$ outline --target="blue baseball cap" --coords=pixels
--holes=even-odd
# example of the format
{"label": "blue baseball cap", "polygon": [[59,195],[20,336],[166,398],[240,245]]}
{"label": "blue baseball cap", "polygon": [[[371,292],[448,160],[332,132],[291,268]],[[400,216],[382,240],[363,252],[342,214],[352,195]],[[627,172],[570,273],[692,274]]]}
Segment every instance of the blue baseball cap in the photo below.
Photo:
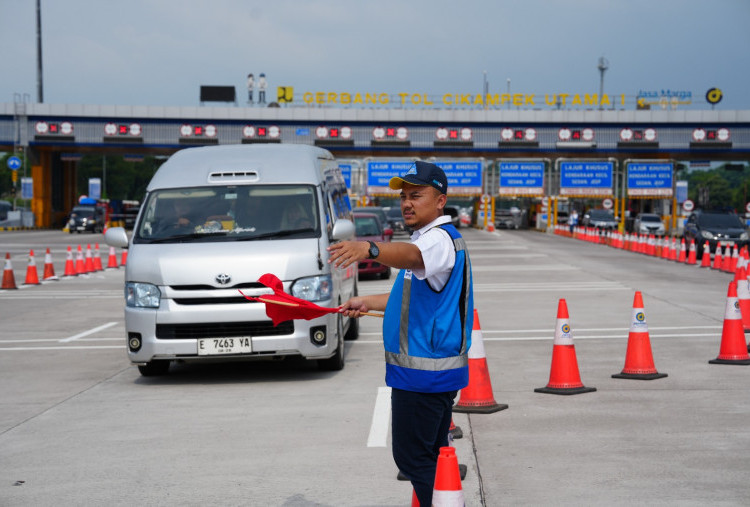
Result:
{"label": "blue baseball cap", "polygon": [[431,186],[435,188],[443,194],[446,194],[448,186],[447,178],[443,170],[435,164],[416,160],[409,170],[405,175],[391,178],[389,182],[389,188],[396,190],[400,190],[404,183],[420,186]]}

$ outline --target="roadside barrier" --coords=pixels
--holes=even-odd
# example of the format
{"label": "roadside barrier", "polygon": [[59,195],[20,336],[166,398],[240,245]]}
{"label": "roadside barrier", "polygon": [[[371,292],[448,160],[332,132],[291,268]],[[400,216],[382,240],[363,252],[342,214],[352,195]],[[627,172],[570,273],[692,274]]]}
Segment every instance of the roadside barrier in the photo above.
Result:
{"label": "roadside barrier", "polygon": [[52,262],[52,258],[51,253],[49,248],[46,248],[45,259],[43,274],[43,280],[45,281],[60,280],[55,274],[54,270],[54,266]]}
{"label": "roadside barrier", "polygon": [[6,253],[4,269],[3,274],[2,284],[0,287],[0,289],[17,289],[16,283],[9,253]]}
{"label": "roadside barrier", "polygon": [[24,285],[39,285],[40,283],[38,276],[33,249],[29,252],[29,260],[28,264],[25,278]]}
{"label": "roadside barrier", "polygon": [[666,377],[666,373],[658,373],[654,364],[648,329],[641,292],[635,292],[624,369],[618,374],[613,374],[612,378],[647,380],[651,380]]}
{"label": "roadside barrier", "polygon": [[67,278],[78,276],[77,275],[73,258],[71,245],[67,247],[66,259],[63,277]]}
{"label": "roadside barrier", "polygon": [[461,413],[492,413],[509,408],[507,404],[498,404],[494,398],[487,363],[480,324],[477,310],[475,309],[471,336],[472,344],[468,353],[469,382],[467,386],[461,390],[459,402],[453,407],[453,411]]}
{"label": "roadside barrier", "polygon": [[720,351],[716,359],[707,361],[711,364],[750,365],[750,357],[746,346],[742,321],[742,317],[737,292],[737,282],[731,281],[729,285],[725,310],[725,315],[722,332]]}
{"label": "roadside barrier", "polygon": [[438,458],[433,492],[432,505],[436,507],[462,507],[465,505],[459,470],[458,461],[454,447],[440,447],[440,452]]}
{"label": "roadside barrier", "polygon": [[551,394],[568,395],[578,394],[596,391],[596,388],[584,386],[581,381],[569,320],[567,305],[565,299],[560,299],[558,305],[557,319],[553,344],[552,361],[549,381],[546,387],[534,389],[535,392]]}

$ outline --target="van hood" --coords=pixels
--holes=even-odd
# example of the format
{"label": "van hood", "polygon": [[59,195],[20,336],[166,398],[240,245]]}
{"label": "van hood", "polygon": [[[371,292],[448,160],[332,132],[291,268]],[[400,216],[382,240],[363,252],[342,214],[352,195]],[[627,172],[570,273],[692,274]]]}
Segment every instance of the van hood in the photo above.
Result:
{"label": "van hood", "polygon": [[[330,272],[327,262],[327,252],[321,248],[322,269],[318,261],[318,239],[314,238],[284,240],[200,243],[158,244],[134,244],[130,246],[126,271],[127,282],[145,282],[165,286],[190,285],[206,285],[218,288],[227,288],[243,283],[256,282],[264,273],[272,273],[283,281]],[[217,278],[226,279],[226,275],[230,279],[224,284],[218,283]]]}

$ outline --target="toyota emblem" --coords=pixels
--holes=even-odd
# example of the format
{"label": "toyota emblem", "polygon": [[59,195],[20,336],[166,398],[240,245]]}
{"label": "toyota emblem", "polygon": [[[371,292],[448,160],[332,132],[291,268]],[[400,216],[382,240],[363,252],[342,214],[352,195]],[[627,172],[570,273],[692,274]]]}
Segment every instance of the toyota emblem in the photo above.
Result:
{"label": "toyota emblem", "polygon": [[222,285],[226,285],[227,284],[231,281],[231,277],[227,274],[223,273],[219,274],[215,277],[215,278],[218,283]]}

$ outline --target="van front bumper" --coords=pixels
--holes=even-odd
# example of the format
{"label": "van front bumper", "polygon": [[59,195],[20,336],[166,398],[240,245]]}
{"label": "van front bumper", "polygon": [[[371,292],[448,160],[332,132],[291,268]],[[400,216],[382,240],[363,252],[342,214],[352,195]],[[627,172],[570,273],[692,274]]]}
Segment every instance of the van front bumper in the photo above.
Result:
{"label": "van front bumper", "polygon": [[[323,359],[333,356],[338,345],[336,315],[329,315],[310,320],[298,320],[288,321],[275,326],[266,316],[264,311],[257,308],[239,310],[235,308],[223,309],[218,305],[211,305],[213,312],[209,307],[195,308],[188,312],[126,307],[125,321],[128,338],[128,355],[131,363],[142,364],[158,359],[213,360],[224,358],[258,359],[276,356],[301,356],[308,359]],[[199,355],[198,349],[200,339],[249,338],[252,345],[251,352],[232,354]],[[134,337],[141,343],[136,351],[132,346]],[[325,332],[325,341],[320,345],[320,331]],[[251,305],[262,308],[263,305]],[[313,337],[317,333],[317,342]]]}

